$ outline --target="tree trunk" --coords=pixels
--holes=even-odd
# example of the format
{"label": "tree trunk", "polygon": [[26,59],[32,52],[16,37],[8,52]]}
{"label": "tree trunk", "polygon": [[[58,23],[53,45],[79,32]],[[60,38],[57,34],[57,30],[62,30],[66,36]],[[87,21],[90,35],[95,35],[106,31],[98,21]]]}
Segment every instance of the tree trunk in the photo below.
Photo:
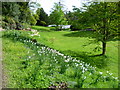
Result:
{"label": "tree trunk", "polygon": [[102,50],[102,54],[100,55],[105,55],[106,51],[106,42],[102,42],[102,48],[103,46]]}
{"label": "tree trunk", "polygon": [[107,6],[106,1],[104,5],[106,6],[104,6],[105,10],[105,17],[103,19],[103,34],[104,36],[102,42],[102,48],[103,46],[102,50],[102,54],[100,55],[105,55],[106,51],[106,45],[107,33],[107,25],[106,27],[107,23],[106,12],[106,8]]}

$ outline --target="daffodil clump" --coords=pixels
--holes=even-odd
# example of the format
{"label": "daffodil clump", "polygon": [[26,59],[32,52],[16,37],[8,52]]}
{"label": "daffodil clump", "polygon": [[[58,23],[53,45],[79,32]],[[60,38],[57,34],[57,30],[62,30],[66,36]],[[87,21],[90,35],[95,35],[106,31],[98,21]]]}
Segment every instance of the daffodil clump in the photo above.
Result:
{"label": "daffodil clump", "polygon": [[[13,72],[14,76],[13,81],[14,79],[14,83],[12,84],[17,84],[12,86],[15,88],[47,88],[51,86],[55,86],[60,85],[57,83],[66,83],[67,87],[70,88],[118,88],[118,78],[111,75],[113,74],[107,71],[106,73],[105,73],[98,71],[96,67],[94,67],[89,64],[77,59],[70,56],[67,56],[58,51],[48,47],[48,46],[38,43],[34,37],[35,36],[39,38],[40,38],[40,34],[35,34],[32,32],[17,31],[5,31],[3,34],[3,38],[10,38],[11,40],[18,41],[24,43],[26,49],[29,48],[28,52],[25,54],[29,55],[27,56],[22,60],[21,61],[21,67],[18,67],[18,68],[17,72]],[[18,74],[18,72],[21,72],[21,74]]]}

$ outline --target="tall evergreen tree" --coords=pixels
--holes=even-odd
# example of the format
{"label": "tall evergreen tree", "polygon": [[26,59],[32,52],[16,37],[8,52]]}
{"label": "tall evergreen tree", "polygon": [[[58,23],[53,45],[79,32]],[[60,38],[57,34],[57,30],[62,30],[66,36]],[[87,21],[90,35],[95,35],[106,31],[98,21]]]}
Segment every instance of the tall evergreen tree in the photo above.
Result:
{"label": "tall evergreen tree", "polygon": [[38,8],[36,12],[36,13],[38,16],[37,25],[46,26],[48,25],[48,21],[49,17],[48,19],[48,14],[45,12],[43,8]]}

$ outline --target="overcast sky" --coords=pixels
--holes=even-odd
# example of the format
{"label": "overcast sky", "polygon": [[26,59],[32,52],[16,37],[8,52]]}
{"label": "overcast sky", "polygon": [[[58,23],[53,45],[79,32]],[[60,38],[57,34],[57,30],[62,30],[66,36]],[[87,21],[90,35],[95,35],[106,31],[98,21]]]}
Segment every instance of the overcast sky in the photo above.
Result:
{"label": "overcast sky", "polygon": [[47,14],[50,14],[51,8],[53,8],[54,3],[57,2],[61,1],[63,5],[64,3],[65,7],[65,10],[70,11],[72,11],[72,6],[75,6],[79,8],[80,7],[81,7],[83,2],[87,0],[32,0],[33,1],[37,2],[36,1],[39,3],[40,3],[41,6]]}

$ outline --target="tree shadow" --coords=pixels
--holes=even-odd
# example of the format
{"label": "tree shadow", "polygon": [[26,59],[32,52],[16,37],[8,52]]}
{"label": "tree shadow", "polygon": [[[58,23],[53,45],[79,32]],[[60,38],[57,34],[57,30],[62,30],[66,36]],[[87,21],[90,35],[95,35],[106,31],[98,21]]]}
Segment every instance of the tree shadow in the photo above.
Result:
{"label": "tree shadow", "polygon": [[72,32],[68,34],[64,34],[63,36],[70,37],[84,37],[95,38],[95,34],[94,31],[74,31],[76,32]]}
{"label": "tree shadow", "polygon": [[66,54],[78,59],[79,60],[80,60],[93,66],[97,66],[96,67],[101,69],[107,67],[107,64],[109,60],[108,61],[109,58],[108,57],[104,55],[100,56],[99,55],[97,56],[93,55],[95,56],[91,56],[89,52],[77,52],[69,50],[65,50],[67,51],[62,51],[62,53],[66,53]]}

